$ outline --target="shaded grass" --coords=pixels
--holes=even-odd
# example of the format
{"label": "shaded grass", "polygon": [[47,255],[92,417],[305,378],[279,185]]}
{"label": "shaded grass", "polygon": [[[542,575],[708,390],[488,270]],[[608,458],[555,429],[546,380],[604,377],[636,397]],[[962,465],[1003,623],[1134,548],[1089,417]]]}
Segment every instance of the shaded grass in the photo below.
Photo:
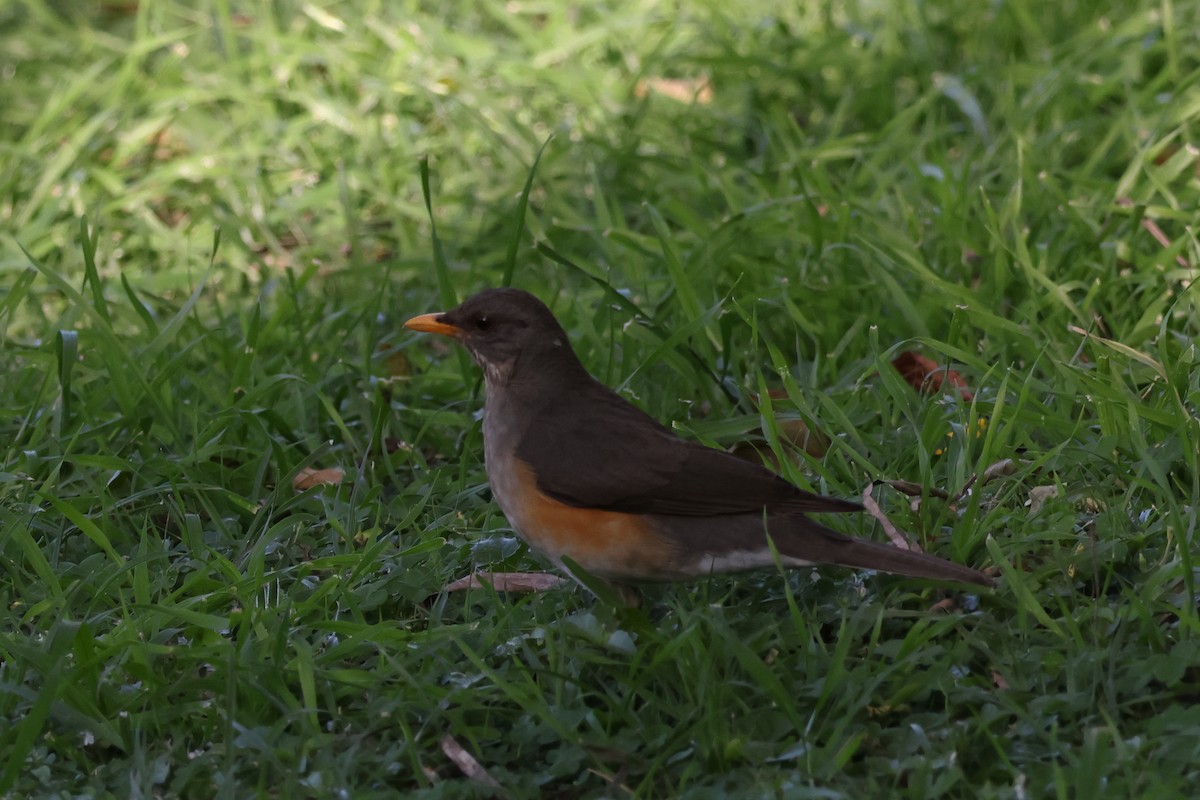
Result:
{"label": "shaded grass", "polygon": [[[1015,796],[1181,796],[1194,781],[1200,740],[1193,549],[1199,484],[1195,352],[1197,13],[1192,5],[901,4],[669,9],[651,3],[527,6],[137,4],[87,11],[29,0],[0,9],[7,108],[2,125],[0,284],[0,596],[9,612],[0,641],[0,782],[16,793],[394,795],[471,794],[437,744],[452,734],[515,796]],[[468,363],[400,330],[402,319],[508,278],[550,301],[594,373],[687,434],[724,447],[766,429],[767,446],[793,481],[848,497],[874,479],[900,477],[954,493],[998,459],[1014,458],[1014,474],[970,493],[957,507],[882,494],[885,510],[935,552],[1001,570],[1002,589],[935,613],[939,590],[921,583],[835,571],[723,578],[651,590],[648,612],[617,612],[571,590],[524,598],[438,591],[470,568],[532,568],[483,486],[478,380]],[[912,347],[966,374],[976,400],[917,397],[888,364]],[[833,437],[823,460],[790,451],[750,395],[778,387],[775,415],[798,415]],[[713,104],[684,104],[635,90],[641,78],[703,74],[713,83]],[[343,485],[295,493],[290,480],[304,466],[343,467]],[[1037,511],[1025,506],[1034,486],[1058,488]]]}

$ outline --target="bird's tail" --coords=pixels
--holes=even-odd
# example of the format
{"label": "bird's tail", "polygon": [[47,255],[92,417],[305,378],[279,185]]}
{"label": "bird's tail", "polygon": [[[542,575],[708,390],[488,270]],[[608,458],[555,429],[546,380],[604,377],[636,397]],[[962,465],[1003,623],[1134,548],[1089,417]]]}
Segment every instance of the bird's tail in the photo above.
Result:
{"label": "bird's tail", "polygon": [[996,585],[994,580],[980,571],[934,556],[881,543],[847,536],[825,527],[805,516],[795,515],[782,520],[772,520],[770,532],[781,555],[809,563],[819,563],[875,570],[911,577],[968,583],[989,587]]}

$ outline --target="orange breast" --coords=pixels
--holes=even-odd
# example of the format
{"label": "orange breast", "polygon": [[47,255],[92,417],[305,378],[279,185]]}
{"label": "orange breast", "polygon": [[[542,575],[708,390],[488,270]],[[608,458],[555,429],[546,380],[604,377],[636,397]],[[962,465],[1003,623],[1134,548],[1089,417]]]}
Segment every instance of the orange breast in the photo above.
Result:
{"label": "orange breast", "polygon": [[569,557],[589,572],[603,578],[634,580],[662,580],[671,570],[674,548],[654,527],[652,523],[640,515],[574,507],[552,499],[538,490],[532,470],[523,462],[513,459],[508,475],[499,480],[492,478],[493,492],[510,522],[530,546],[562,567],[562,556]]}

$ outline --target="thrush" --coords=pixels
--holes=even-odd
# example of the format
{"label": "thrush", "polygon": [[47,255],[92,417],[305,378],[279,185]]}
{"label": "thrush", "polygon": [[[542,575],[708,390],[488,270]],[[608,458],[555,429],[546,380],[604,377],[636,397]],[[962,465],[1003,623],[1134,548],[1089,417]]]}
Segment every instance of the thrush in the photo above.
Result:
{"label": "thrush", "polygon": [[680,437],[590,375],[573,350],[564,329],[545,304],[529,292],[507,288],[481,291],[450,311],[420,315],[404,323],[409,329],[448,336],[463,345],[482,369],[485,378],[484,457],[491,493],[513,528],[530,547],[575,579],[573,565],[611,584],[626,602],[637,602],[636,584],[690,580],[715,574],[770,568],[833,565],[886,572],[911,577],[989,586],[993,580],[977,570],[933,556],[839,533],[812,519],[809,514],[861,512],[861,504],[804,491],[763,466]]}

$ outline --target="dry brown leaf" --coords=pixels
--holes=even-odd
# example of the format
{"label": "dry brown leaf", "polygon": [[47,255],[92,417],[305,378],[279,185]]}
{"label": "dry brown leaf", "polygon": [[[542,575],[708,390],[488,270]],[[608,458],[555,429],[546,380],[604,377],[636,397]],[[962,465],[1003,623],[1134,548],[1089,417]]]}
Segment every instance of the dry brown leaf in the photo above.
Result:
{"label": "dry brown leaf", "polygon": [[803,420],[798,419],[777,420],[777,429],[780,434],[791,443],[815,458],[819,459],[824,457],[828,451],[831,441],[821,432],[810,429]]}
{"label": "dry brown leaf", "polygon": [[[776,419],[776,428],[780,435],[789,442],[803,450],[811,456],[818,459],[822,458],[827,454],[830,444],[829,438],[820,431],[809,427],[801,418]],[[785,389],[776,388],[767,391],[767,396],[773,401],[786,399],[788,395]],[[760,403],[760,396],[756,394],[752,397],[757,407]]]}
{"label": "dry brown leaf", "polygon": [[322,469],[302,468],[293,479],[293,487],[296,492],[304,491],[319,485],[338,485],[344,480],[344,471],[340,466]]}
{"label": "dry brown leaf", "polygon": [[963,400],[969,402],[974,398],[974,393],[970,391],[964,378],[956,371],[939,366],[933,360],[912,351],[904,351],[891,362],[893,366],[911,387],[924,394],[937,394],[942,392],[947,386],[957,390]]}
{"label": "dry brown leaf", "polygon": [[899,548],[916,552],[922,552],[919,546],[912,542],[891,523],[872,496],[873,484],[868,484],[862,495],[862,503],[866,512],[878,521],[893,544]]}
{"label": "dry brown leaf", "polygon": [[446,585],[442,591],[451,592],[481,589],[489,585],[499,592],[537,592],[555,588],[567,582],[564,578],[548,573],[499,573],[481,572],[472,574]]}
{"label": "dry brown leaf", "polygon": [[952,596],[944,598],[929,608],[930,612],[937,611],[950,612],[956,610],[957,606],[957,600]]}
{"label": "dry brown leaf", "polygon": [[450,735],[445,735],[441,741],[441,747],[443,752],[468,779],[495,789],[501,789],[500,785],[475,758],[468,752]]}
{"label": "dry brown leaf", "polygon": [[[1016,460],[1009,458],[1005,458],[997,461],[987,467],[982,474],[975,473],[970,476],[957,495],[952,498],[951,503],[956,503],[966,497],[978,480],[981,486],[994,480],[1009,476],[1015,473],[1017,464]],[[981,425],[985,422],[985,418],[980,418]],[[1031,462],[1023,461],[1024,465]],[[977,432],[977,436],[982,434]]]}
{"label": "dry brown leaf", "polygon": [[709,78],[703,75],[691,78],[648,78],[638,81],[635,87],[635,97],[643,99],[651,94],[657,94],[684,103],[711,104],[713,97],[713,90]]}
{"label": "dry brown leaf", "polygon": [[768,464],[778,472],[779,466],[778,461],[769,447],[760,442],[748,441],[735,443],[730,450],[730,454],[755,464]]}
{"label": "dry brown leaf", "polygon": [[1016,472],[1016,464],[1014,460],[1010,458],[1004,458],[993,463],[986,468],[982,476],[981,485],[985,485],[990,482],[996,479],[1010,476]]}
{"label": "dry brown leaf", "polygon": [[1047,500],[1058,496],[1058,487],[1055,485],[1047,485],[1034,487],[1030,490],[1028,504],[1030,511],[1030,515],[1037,514],[1041,509]]}

